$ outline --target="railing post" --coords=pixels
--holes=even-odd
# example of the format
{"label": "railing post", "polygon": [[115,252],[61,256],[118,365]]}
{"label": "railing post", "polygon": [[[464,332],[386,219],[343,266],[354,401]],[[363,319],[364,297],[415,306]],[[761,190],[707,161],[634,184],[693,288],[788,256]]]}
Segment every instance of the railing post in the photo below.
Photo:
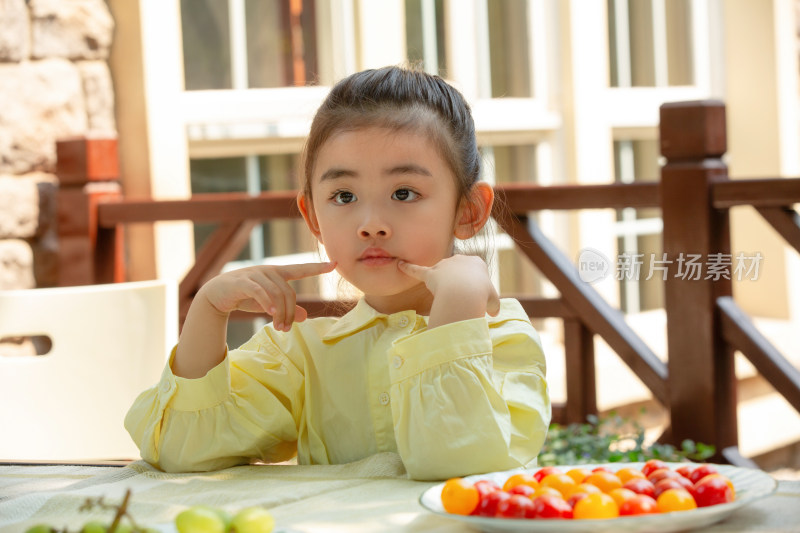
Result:
{"label": "railing post", "polygon": [[567,398],[564,415],[564,423],[585,423],[588,415],[598,415],[596,385],[594,334],[578,319],[564,319],[564,336]]}
{"label": "railing post", "polygon": [[116,139],[99,139],[73,138],[58,141],[56,145],[57,157],[56,173],[59,179],[58,208],[59,257],[58,264],[58,286],[82,285],[125,281],[125,274],[121,227],[103,228],[98,226],[97,207],[100,200],[119,199],[122,195],[119,180],[119,169]]}
{"label": "railing post", "polygon": [[[661,196],[663,223],[663,245],[668,267],[665,283],[665,303],[667,319],[669,404],[671,421],[671,439],[676,443],[688,439],[716,446],[718,460],[723,449],[737,445],[736,388],[733,353],[722,340],[719,311],[715,308],[717,297],[731,295],[730,246],[729,219],[727,210],[714,210],[712,203],[712,183],[728,180],[727,167],[721,159],[726,150],[726,121],[724,104],[719,101],[665,103],[660,110],[660,149],[667,162],[661,169]],[[727,272],[709,268],[711,264],[724,265],[727,260]]]}

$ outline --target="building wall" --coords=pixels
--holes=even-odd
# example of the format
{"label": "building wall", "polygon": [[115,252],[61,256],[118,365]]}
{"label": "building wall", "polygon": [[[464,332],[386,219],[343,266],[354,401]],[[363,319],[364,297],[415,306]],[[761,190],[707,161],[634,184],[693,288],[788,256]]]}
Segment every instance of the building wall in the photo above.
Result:
{"label": "building wall", "polygon": [[[55,143],[57,139],[75,136],[115,136],[114,95],[107,61],[113,37],[114,23],[104,0],[0,0],[0,290],[53,286],[56,282],[56,257],[58,244],[56,232],[55,199],[57,184],[55,174]],[[14,348],[7,342],[0,342],[0,347]]]}

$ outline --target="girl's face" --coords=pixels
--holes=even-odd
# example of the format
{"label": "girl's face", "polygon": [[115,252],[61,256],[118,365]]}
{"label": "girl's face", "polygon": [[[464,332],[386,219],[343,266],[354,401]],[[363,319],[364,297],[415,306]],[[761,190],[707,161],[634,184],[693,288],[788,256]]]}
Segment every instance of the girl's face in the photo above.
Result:
{"label": "girl's face", "polygon": [[357,130],[339,132],[327,140],[319,150],[311,179],[312,206],[301,199],[301,207],[311,230],[325,247],[328,257],[337,263],[337,272],[363,292],[368,303],[381,312],[388,313],[406,309],[428,312],[432,297],[422,283],[400,272],[397,266],[399,260],[429,267],[452,254],[455,231],[461,212],[454,175],[429,138],[424,134],[411,131],[396,131],[378,127],[370,127]]}

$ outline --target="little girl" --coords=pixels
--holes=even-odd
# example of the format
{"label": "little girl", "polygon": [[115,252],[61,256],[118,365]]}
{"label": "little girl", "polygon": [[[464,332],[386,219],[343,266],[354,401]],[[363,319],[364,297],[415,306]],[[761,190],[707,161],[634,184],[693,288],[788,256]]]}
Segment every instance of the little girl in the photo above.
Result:
{"label": "little girl", "polygon": [[[331,263],[251,267],[219,275],[205,284],[194,298],[177,345],[158,385],[139,395],[124,422],[146,460],[165,471],[207,471],[255,461],[280,462],[297,455],[299,464],[331,464],[351,462],[379,452],[397,452],[412,479],[429,480],[522,467],[535,460],[544,440],[551,415],[543,354],[537,333],[517,300],[498,298],[483,259],[454,253],[454,241],[471,238],[486,224],[494,200],[492,187],[479,180],[480,160],[470,109],[460,93],[438,77],[396,66],[354,74],[335,85],[313,120],[304,155],[305,185],[297,204],[311,232],[325,248]],[[355,308],[341,318],[307,318],[288,282],[334,270],[363,293]],[[228,352],[225,342],[228,316],[234,309],[270,314],[274,320],[238,349]]]}

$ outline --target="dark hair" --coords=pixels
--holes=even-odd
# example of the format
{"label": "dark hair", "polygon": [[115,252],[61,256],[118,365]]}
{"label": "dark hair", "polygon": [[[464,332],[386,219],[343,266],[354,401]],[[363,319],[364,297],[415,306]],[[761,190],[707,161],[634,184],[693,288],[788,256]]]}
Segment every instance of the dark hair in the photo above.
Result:
{"label": "dark hair", "polygon": [[461,93],[438,76],[418,70],[391,66],[354,73],[337,83],[321,105],[314,117],[304,151],[304,195],[311,200],[311,178],[319,149],[333,135],[339,132],[374,126],[397,130],[423,131],[434,142],[455,176],[460,199],[466,197],[480,174],[480,156],[477,146],[474,123],[469,106]]}

